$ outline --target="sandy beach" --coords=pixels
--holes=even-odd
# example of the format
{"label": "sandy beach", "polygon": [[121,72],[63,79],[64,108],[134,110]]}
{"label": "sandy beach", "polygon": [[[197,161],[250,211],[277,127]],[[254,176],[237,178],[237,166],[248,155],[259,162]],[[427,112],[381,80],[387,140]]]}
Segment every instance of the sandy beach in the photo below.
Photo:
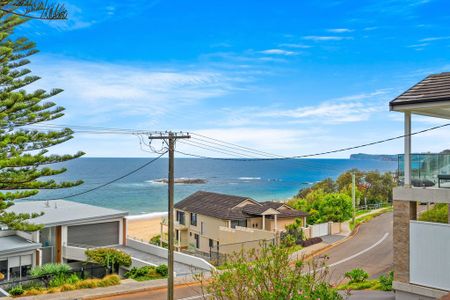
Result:
{"label": "sandy beach", "polygon": [[162,216],[167,216],[167,214],[161,214],[154,215],[156,214],[137,216],[132,216],[128,217],[128,235],[129,237],[145,241],[149,241],[153,236],[160,234],[160,224]]}

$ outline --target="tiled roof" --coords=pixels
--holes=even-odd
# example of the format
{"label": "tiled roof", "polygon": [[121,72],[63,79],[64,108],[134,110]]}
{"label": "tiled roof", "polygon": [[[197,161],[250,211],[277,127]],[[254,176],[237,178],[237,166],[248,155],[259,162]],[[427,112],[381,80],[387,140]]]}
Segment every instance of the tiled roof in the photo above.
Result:
{"label": "tiled roof", "polygon": [[391,109],[395,106],[402,105],[422,103],[428,103],[442,101],[450,101],[450,72],[446,72],[444,73],[434,74],[430,75],[424,79],[390,102]]}
{"label": "tiled roof", "polygon": [[246,200],[255,201],[247,197],[236,196],[202,191],[198,191],[179,202],[174,205],[176,209],[186,210],[190,212],[206,215],[222,219],[238,220],[247,218],[242,212],[242,208],[236,208],[234,207]]}
{"label": "tiled roof", "polygon": [[[251,198],[238,196],[215,193],[203,191],[198,191],[174,205],[176,209],[178,209],[226,220],[241,220],[252,216],[259,215],[268,209],[277,209],[284,205],[283,203],[275,202],[267,202],[259,203]],[[308,215],[304,212],[291,209],[283,209],[278,211],[280,212],[279,217],[299,217]],[[248,204],[242,207],[235,207],[238,205],[247,200],[252,202],[255,204]]]}

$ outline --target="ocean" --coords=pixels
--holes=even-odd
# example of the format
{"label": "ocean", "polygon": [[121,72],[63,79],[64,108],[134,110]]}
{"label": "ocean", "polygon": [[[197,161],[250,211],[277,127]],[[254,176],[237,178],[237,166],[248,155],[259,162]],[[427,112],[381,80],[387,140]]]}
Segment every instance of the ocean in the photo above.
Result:
{"label": "ocean", "polygon": [[[210,191],[250,197],[258,201],[273,200],[287,200],[296,194],[298,190],[328,177],[334,178],[344,171],[353,168],[364,170],[395,171],[397,167],[397,162],[376,160],[328,159],[317,159],[258,161],[236,161],[210,160],[191,158],[176,158],[175,163],[175,178],[191,178],[202,179],[207,182],[200,184],[175,184],[175,202],[179,201],[194,192],[200,190]],[[66,199],[73,201],[128,211],[130,215],[151,214],[159,214],[167,211],[167,184],[157,182],[158,179],[167,178],[168,159],[162,158],[134,174],[112,184],[86,194]],[[58,167],[65,166],[69,171],[54,177],[58,180],[73,180],[82,179],[85,183],[77,187],[58,190],[42,190],[34,199],[59,198],[88,190],[125,174],[148,162],[151,158],[82,158],[59,164]]]}

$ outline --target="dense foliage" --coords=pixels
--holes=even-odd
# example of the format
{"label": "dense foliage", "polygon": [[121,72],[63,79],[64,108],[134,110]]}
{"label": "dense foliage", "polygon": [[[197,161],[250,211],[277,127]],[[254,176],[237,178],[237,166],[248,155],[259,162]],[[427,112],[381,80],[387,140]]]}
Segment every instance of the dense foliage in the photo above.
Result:
{"label": "dense foliage", "polygon": [[363,282],[368,279],[369,276],[367,272],[364,270],[360,268],[356,268],[352,270],[345,273],[345,277],[349,279],[349,283],[359,283]]}
{"label": "dense foliage", "polygon": [[164,278],[168,276],[168,266],[163,264],[156,267],[152,266],[146,266],[140,267],[138,268],[134,267],[129,271],[125,273],[125,277],[133,279],[138,281],[142,281],[155,279]]}
{"label": "dense foliage", "polygon": [[12,14],[23,17],[36,19],[51,20],[63,20],[67,18],[67,11],[64,6],[64,5],[56,3],[49,3],[48,1],[36,0],[0,0],[0,12],[7,14]]}
{"label": "dense foliage", "polygon": [[434,207],[429,210],[424,212],[419,216],[419,220],[422,221],[432,222],[443,223],[448,223],[448,204],[442,203],[438,203],[434,205]]}
{"label": "dense foliage", "polygon": [[47,288],[53,280],[59,281],[64,280],[68,277],[71,270],[72,270],[70,266],[66,264],[48,263],[41,266],[36,266],[31,270],[30,275],[34,278],[39,278],[45,285]]}
{"label": "dense foliage", "polygon": [[355,173],[356,201],[356,205],[363,204],[384,204],[392,200],[392,190],[395,185],[394,179],[390,173],[386,173],[382,174],[377,171],[372,171],[364,172],[356,169],[352,169],[343,173],[335,180],[328,178],[301,190],[288,204],[293,207],[309,213],[308,224],[320,223],[329,221],[340,222],[347,220],[351,217],[352,211],[352,202],[351,198],[352,184],[352,173]]}
{"label": "dense foliage", "polygon": [[66,168],[53,168],[49,166],[55,163],[66,161],[84,155],[81,151],[73,155],[48,155],[49,148],[62,143],[72,138],[72,131],[68,128],[60,130],[35,130],[30,126],[62,117],[64,108],[58,106],[49,99],[61,93],[60,88],[47,91],[41,89],[33,90],[29,87],[41,78],[32,74],[30,70],[25,67],[31,62],[27,58],[38,52],[34,43],[23,37],[15,37],[14,30],[28,20],[7,11],[15,11],[24,12],[36,1],[28,1],[28,5],[17,6],[21,1],[0,0],[0,191],[0,222],[13,229],[32,231],[39,229],[39,226],[29,224],[27,221],[40,215],[25,213],[16,215],[4,211],[13,205],[14,200],[29,197],[37,194],[42,189],[54,189],[71,187],[81,184],[81,181],[69,182],[57,182],[47,177],[64,173]]}
{"label": "dense foliage", "polygon": [[131,256],[124,252],[117,249],[111,248],[96,248],[94,249],[89,249],[85,251],[86,256],[88,257],[88,261],[101,265],[110,270],[110,272],[117,273],[120,266],[130,267],[131,263]]}
{"label": "dense foliage", "polygon": [[237,253],[230,259],[225,268],[220,271],[213,271],[210,278],[206,279],[200,276],[196,276],[201,282],[203,293],[209,295],[208,298],[215,299],[227,299],[231,300],[236,299],[291,299],[295,300],[312,299],[322,299],[333,300],[344,299],[328,284],[328,271],[324,266],[324,262],[315,260],[310,263],[307,268],[301,261],[296,262],[292,267],[287,249],[273,246],[267,246],[258,251],[253,250],[248,252],[243,252]]}
{"label": "dense foliage", "polygon": [[297,209],[305,211],[309,213],[307,220],[309,224],[313,224],[327,222],[331,221],[336,222],[342,222],[348,220],[352,215],[352,211],[353,207],[351,198],[347,194],[341,193],[326,193],[321,190],[315,190],[306,195],[306,199],[296,199],[289,201],[289,205]]}

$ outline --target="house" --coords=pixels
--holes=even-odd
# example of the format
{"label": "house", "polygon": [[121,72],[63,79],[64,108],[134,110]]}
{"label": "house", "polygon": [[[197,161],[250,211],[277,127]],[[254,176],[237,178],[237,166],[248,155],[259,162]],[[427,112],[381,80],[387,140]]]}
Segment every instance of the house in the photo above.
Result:
{"label": "house", "polygon": [[[229,195],[203,191],[199,191],[175,204],[175,223],[176,249],[180,250],[191,248],[197,252],[208,253],[215,252],[230,253],[243,247],[254,248],[262,241],[273,241],[286,225],[292,224],[299,217],[303,227],[306,223],[307,213],[292,208],[285,204],[278,202],[258,202],[248,197]],[[163,221],[161,227],[162,233],[165,222]]]}
{"label": "house", "polygon": [[[127,212],[75,202],[62,200],[42,201],[18,201],[6,211],[17,213],[43,213],[43,215],[29,221],[30,223],[43,225],[42,229],[35,232],[27,232],[12,230],[0,225],[0,273],[5,275],[4,281],[25,278],[32,267],[50,263],[66,263],[75,268],[81,267],[87,259],[85,250],[99,247],[109,247],[118,249],[127,253],[131,256],[132,263],[131,267],[154,266],[167,263],[167,250],[163,248],[127,237]],[[175,259],[175,273],[180,276],[190,274],[195,271],[208,271],[214,268],[211,264],[199,258],[183,254],[176,254]]]}
{"label": "house", "polygon": [[[415,156],[411,154],[412,137],[411,132],[411,115],[417,115],[443,119],[450,119],[450,73],[442,73],[429,76],[390,102],[390,110],[404,113],[404,173],[403,186],[396,187],[393,192],[394,219],[393,224],[394,276],[393,288],[396,292],[396,299],[437,299],[450,292],[450,224],[416,221],[418,217],[418,203],[442,203],[450,205],[450,186],[440,182],[450,179],[448,168],[449,158],[444,159],[437,157],[411,163],[412,158],[428,156],[425,154]],[[436,185],[416,187],[411,183],[421,175],[415,169],[429,164],[424,161],[434,161],[432,170],[426,167],[428,173],[427,178],[430,182],[437,182]],[[445,138],[436,131],[436,138]],[[450,214],[448,219],[450,223]]]}
{"label": "house", "polygon": [[[17,213],[43,213],[43,215],[29,221],[30,223],[44,225],[41,230],[34,232],[13,231],[3,227],[0,231],[0,273],[5,274],[7,280],[25,277],[29,270],[36,265],[41,265],[47,263],[63,263],[75,264],[79,261],[84,261],[84,251],[89,247],[112,246],[126,245],[126,217],[129,213],[111,209],[63,200],[53,201],[18,201],[6,211]],[[82,249],[75,252],[74,249]]]}

